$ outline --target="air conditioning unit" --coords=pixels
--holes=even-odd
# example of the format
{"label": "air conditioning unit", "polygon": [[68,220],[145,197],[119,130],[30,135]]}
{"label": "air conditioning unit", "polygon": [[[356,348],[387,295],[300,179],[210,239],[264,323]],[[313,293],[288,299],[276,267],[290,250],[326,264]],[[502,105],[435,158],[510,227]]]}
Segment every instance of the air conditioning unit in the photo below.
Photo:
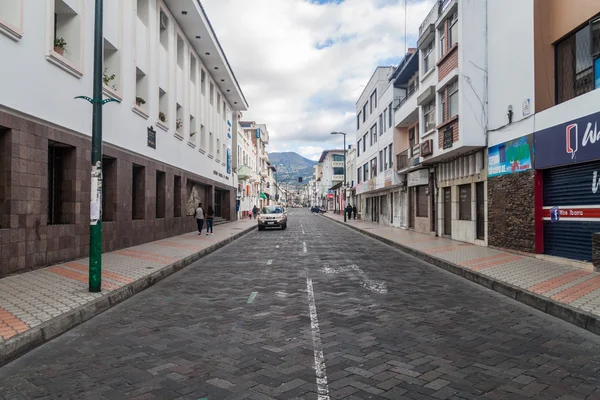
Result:
{"label": "air conditioning unit", "polygon": [[161,29],[167,29],[168,25],[168,19],[165,13],[161,11],[160,14],[160,25]]}

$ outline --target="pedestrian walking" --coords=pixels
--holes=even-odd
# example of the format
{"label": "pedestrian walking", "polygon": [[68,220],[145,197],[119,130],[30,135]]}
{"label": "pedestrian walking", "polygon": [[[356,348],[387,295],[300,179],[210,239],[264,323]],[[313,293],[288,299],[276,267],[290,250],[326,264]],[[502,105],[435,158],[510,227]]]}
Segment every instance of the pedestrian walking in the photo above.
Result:
{"label": "pedestrian walking", "polygon": [[352,207],[352,211],[355,221],[357,218],[357,209],[355,205]]}
{"label": "pedestrian walking", "polygon": [[348,205],[345,210],[346,213],[348,217],[348,219],[352,219],[352,206],[348,204]]}
{"label": "pedestrian walking", "polygon": [[215,214],[213,209],[210,205],[208,208],[206,219],[207,227],[207,235],[212,234],[213,234],[213,230],[214,214]]}
{"label": "pedestrian walking", "polygon": [[255,220],[257,218],[258,210],[257,206],[255,205],[252,210],[252,213]]}
{"label": "pedestrian walking", "polygon": [[197,224],[199,235],[203,232],[202,231],[204,223],[204,211],[202,207],[202,203],[199,203],[198,207],[195,212],[195,217],[197,221]]}

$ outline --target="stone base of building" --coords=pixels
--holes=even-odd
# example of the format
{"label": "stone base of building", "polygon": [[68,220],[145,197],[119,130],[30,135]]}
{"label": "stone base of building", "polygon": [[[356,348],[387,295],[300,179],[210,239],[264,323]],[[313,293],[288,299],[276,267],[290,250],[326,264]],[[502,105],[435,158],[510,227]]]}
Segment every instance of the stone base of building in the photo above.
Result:
{"label": "stone base of building", "polygon": [[[36,121],[0,111],[0,277],[74,259],[89,256],[89,244],[91,173],[91,138],[47,125]],[[199,202],[203,203],[205,210],[210,205],[214,207],[218,216],[230,220],[236,219],[235,207],[236,195],[234,188],[110,145],[105,143],[103,147],[103,251],[112,251],[197,230],[193,213]]]}
{"label": "stone base of building", "polygon": [[536,253],[535,243],[534,180],[534,170],[495,177],[488,178],[488,242],[490,246],[514,250],[529,253]]}

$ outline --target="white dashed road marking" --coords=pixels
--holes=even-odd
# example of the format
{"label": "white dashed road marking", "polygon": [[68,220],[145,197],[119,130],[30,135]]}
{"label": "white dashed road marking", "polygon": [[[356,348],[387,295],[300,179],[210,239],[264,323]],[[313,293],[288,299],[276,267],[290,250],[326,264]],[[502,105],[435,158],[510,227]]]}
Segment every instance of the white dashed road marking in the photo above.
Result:
{"label": "white dashed road marking", "polygon": [[309,308],[311,323],[311,329],[313,341],[314,357],[314,365],[316,376],[316,380],[318,392],[318,400],[330,400],[329,393],[325,362],[322,345],[314,295],[312,280],[307,276],[307,287]]}
{"label": "white dashed road marking", "polygon": [[266,265],[271,265],[273,260],[267,260]]}
{"label": "white dashed road marking", "polygon": [[303,252],[306,253],[307,253],[307,247],[305,242],[303,242]]}
{"label": "white dashed road marking", "polygon": [[361,279],[361,285],[368,290],[372,291],[379,294],[387,294],[387,285],[385,281],[376,281],[371,279],[356,265],[344,266],[346,267],[332,268],[327,263],[320,271],[329,274],[337,274],[342,272],[346,272],[353,271],[357,273]]}

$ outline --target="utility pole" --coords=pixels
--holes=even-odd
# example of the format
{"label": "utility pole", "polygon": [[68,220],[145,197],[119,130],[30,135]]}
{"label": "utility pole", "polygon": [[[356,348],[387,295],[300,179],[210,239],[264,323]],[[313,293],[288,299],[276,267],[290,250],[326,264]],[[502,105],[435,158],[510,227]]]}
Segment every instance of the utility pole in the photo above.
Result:
{"label": "utility pole", "polygon": [[109,102],[120,102],[111,98],[102,100],[103,70],[103,0],[95,0],[94,60],[93,81],[93,99],[86,96],[76,96],[90,102],[93,106],[92,137],[91,170],[90,228],[89,280],[89,292],[101,292],[102,276],[102,186],[103,182],[102,169],[102,106]]}

